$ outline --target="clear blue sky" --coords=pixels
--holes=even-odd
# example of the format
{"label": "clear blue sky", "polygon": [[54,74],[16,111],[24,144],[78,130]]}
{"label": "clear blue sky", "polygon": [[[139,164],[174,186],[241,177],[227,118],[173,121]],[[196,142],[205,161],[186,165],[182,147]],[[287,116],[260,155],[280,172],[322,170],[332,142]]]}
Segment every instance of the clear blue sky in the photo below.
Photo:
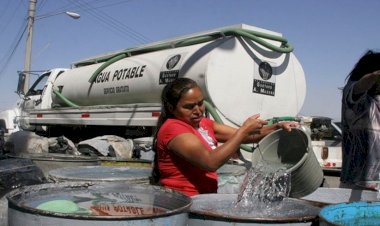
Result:
{"label": "clear blue sky", "polygon": [[[33,47],[32,70],[40,70],[58,67],[69,67],[71,63],[88,57],[157,41],[225,26],[243,23],[282,33],[295,48],[294,52],[304,68],[307,84],[307,96],[300,115],[316,115],[332,117],[336,120],[340,120],[341,94],[339,88],[343,86],[345,78],[361,55],[368,49],[380,50],[380,0],[230,0],[37,0],[37,15],[41,15],[73,10],[81,15],[80,20],[74,20],[62,14],[35,21]],[[17,72],[23,69],[25,58],[25,35],[20,39],[22,32],[26,25],[26,19],[29,0],[0,0],[0,110],[13,107],[18,97],[15,93],[17,85]]]}

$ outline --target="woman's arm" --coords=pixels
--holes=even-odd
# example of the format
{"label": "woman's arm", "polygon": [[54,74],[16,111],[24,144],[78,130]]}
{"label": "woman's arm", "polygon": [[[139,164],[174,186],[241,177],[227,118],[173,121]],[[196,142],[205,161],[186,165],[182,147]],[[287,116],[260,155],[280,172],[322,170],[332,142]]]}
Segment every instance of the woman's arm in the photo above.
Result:
{"label": "woman's arm", "polygon": [[245,138],[250,135],[254,131],[263,126],[264,120],[258,119],[259,115],[254,115],[245,121],[242,126],[238,129],[231,130],[226,127],[224,127],[228,129],[228,133],[235,131],[233,133],[227,141],[212,151],[209,151],[194,134],[188,133],[181,134],[176,136],[169,142],[168,147],[169,149],[181,157],[185,159],[194,165],[206,170],[215,171],[226,162],[230,159],[233,154],[238,150],[240,145]]}
{"label": "woman's arm", "polygon": [[380,87],[380,70],[379,70],[368,74],[364,75],[361,79],[356,82],[353,88],[353,94],[356,98],[368,91],[372,91],[372,94],[377,95],[379,95],[380,93],[380,89],[377,87]]}
{"label": "woman's arm", "polygon": [[[252,143],[260,141],[261,139],[270,133],[276,130],[280,129],[284,129],[290,132],[291,128],[295,128],[299,127],[299,123],[293,121],[287,122],[283,122],[275,123],[275,124],[267,126],[263,126],[262,128],[258,128],[250,134],[245,137],[244,138],[242,142],[243,143]],[[223,143],[224,142],[228,140],[234,133],[237,129],[232,127],[214,122],[214,127],[215,135],[218,141]],[[267,123],[263,123],[263,125],[265,124]]]}
{"label": "woman's arm", "polygon": [[279,129],[283,129],[287,131],[291,131],[292,128],[297,128],[299,127],[299,123],[294,121],[282,121],[284,122],[279,122],[272,125],[266,126],[265,126],[257,133],[253,134],[253,136],[248,138],[249,141],[252,142],[258,142],[267,135]]}

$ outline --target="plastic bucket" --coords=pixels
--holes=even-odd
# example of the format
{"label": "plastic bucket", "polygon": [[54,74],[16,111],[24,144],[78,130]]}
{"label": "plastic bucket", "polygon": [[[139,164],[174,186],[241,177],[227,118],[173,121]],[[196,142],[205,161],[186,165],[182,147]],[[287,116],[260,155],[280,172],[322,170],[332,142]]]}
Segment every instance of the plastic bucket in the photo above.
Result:
{"label": "plastic bucket", "polygon": [[300,200],[289,198],[283,200],[283,203],[279,203],[275,209],[267,214],[261,214],[254,212],[246,213],[240,210],[234,210],[234,204],[237,200],[238,194],[201,194],[203,195],[192,196],[193,203],[190,209],[189,220],[189,226],[222,226],[263,225],[315,225],[318,221],[318,215],[320,208],[310,205],[310,203]]}
{"label": "plastic bucket", "polygon": [[49,226],[53,225],[66,226],[105,226],[152,225],[176,225],[185,226],[188,222],[188,211],[192,202],[191,198],[173,190],[155,186],[143,185],[133,185],[126,183],[90,183],[65,182],[61,183],[28,186],[13,191],[7,194],[9,206],[9,215],[8,213],[9,226],[18,226],[22,225],[35,226]]}
{"label": "plastic bucket", "polygon": [[323,207],[319,214],[320,220],[320,225],[335,225],[355,226],[360,225],[371,226],[380,225],[380,202],[354,202],[350,203],[344,203]]}
{"label": "plastic bucket", "polygon": [[149,178],[151,174],[151,169],[144,167],[138,167],[116,166],[78,166],[76,167],[67,167],[53,170],[49,171],[49,179],[56,182],[72,181],[107,182],[130,182],[134,184],[149,184]]}
{"label": "plastic bucket", "polygon": [[257,164],[260,162],[264,164],[268,164],[274,167],[285,167],[287,172],[289,172],[291,176],[291,184],[290,197],[299,198],[307,195],[315,191],[323,182],[323,171],[312,149],[310,138],[302,129],[293,129],[289,132],[281,129],[270,133],[259,142],[252,155],[252,161],[253,165]]}
{"label": "plastic bucket", "polygon": [[65,167],[76,166],[89,166],[100,165],[100,161],[98,157],[82,156],[69,155],[65,154],[45,153],[26,153],[28,154],[23,154],[15,156],[9,155],[10,158],[29,159],[33,161],[42,171],[47,178],[48,176],[48,172],[51,170]]}
{"label": "plastic bucket", "polygon": [[246,167],[239,165],[229,164],[225,164],[217,170],[218,178],[218,188],[217,193],[232,194],[237,194],[244,179],[246,172]]}

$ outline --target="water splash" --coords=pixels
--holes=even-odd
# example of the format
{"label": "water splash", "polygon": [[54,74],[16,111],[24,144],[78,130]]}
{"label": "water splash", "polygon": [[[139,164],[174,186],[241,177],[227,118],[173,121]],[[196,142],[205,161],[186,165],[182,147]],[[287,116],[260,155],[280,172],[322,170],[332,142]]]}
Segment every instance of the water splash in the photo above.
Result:
{"label": "water splash", "polygon": [[270,212],[281,204],[283,199],[289,196],[291,184],[290,175],[286,170],[288,168],[284,165],[278,166],[271,164],[266,164],[266,162],[261,162],[256,165],[251,167],[248,171],[241,186],[235,206],[236,211],[242,211],[246,213],[250,213],[252,212],[265,214]]}

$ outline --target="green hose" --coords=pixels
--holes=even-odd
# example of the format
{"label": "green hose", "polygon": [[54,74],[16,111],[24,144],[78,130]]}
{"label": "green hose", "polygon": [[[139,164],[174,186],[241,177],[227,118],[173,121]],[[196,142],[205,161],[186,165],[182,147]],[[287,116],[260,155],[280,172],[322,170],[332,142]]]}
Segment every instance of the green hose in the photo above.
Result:
{"label": "green hose", "polygon": [[[237,36],[245,38],[258,43],[263,46],[274,51],[282,53],[289,53],[293,51],[293,46],[288,43],[287,39],[282,37],[261,32],[248,30],[239,28],[228,28],[230,29],[225,29],[208,34],[178,40],[174,42],[170,42],[139,48],[134,48],[128,49],[123,52],[114,55],[96,59],[96,63],[104,62],[92,75],[88,81],[92,84],[96,78],[105,68],[114,63],[129,56],[137,55],[157,51],[168,49],[193,45],[211,41],[228,36]],[[205,100],[206,108],[217,122],[222,123],[223,122],[214,108]],[[57,91],[53,89],[53,92],[67,104],[72,107],[79,107],[79,106],[70,101]],[[74,66],[78,67],[93,64],[93,60],[80,62]],[[280,42],[282,43],[280,47],[273,45],[263,39],[267,39]],[[242,144],[241,149],[249,152],[253,152],[252,148],[246,145]]]}
{"label": "green hose", "polygon": [[216,111],[214,107],[207,101],[204,101],[205,106],[207,111],[209,112],[216,122],[220,123],[224,123],[223,122],[219,115]]}
{"label": "green hose", "polygon": [[269,120],[268,121],[267,125],[271,125],[277,123],[281,121],[298,121],[299,123],[300,119],[299,118],[290,116],[284,116],[282,117],[275,117]]}
{"label": "green hose", "polygon": [[53,93],[59,97],[59,98],[65,102],[65,104],[66,104],[71,107],[79,108],[79,106],[75,104],[65,97],[58,91],[54,89],[53,88]]}
{"label": "green hose", "polygon": [[[287,43],[287,40],[281,37],[267,34],[259,32],[250,31],[241,29],[235,29],[231,30],[228,30],[224,33],[227,34],[231,33],[232,35],[245,37],[266,47],[274,51],[282,53],[288,53],[293,51],[294,47]],[[260,38],[260,37],[281,42],[282,43],[281,47],[278,47],[267,42],[264,39]]]}
{"label": "green hose", "polygon": [[[93,83],[100,72],[107,67],[117,61],[130,56],[168,49],[193,45],[202,43],[218,39],[227,36],[239,36],[250,40],[258,43],[267,48],[277,52],[284,53],[289,53],[293,51],[293,46],[289,44],[285,38],[261,32],[254,31],[238,28],[232,28],[230,29],[225,29],[212,33],[183,39],[173,42],[169,42],[140,48],[128,49],[118,54],[108,57],[100,58],[96,59],[96,62],[105,62],[94,72],[89,80],[91,84]],[[282,43],[280,47],[271,44],[263,39],[267,39],[277,41]],[[74,65],[78,67],[91,64],[91,61],[85,61]]]}
{"label": "green hose", "polygon": [[124,53],[121,54],[116,56],[110,59],[99,67],[93,74],[89,80],[90,83],[92,84],[95,80],[98,74],[104,69],[115,62],[120,60],[126,57],[127,55]]}

